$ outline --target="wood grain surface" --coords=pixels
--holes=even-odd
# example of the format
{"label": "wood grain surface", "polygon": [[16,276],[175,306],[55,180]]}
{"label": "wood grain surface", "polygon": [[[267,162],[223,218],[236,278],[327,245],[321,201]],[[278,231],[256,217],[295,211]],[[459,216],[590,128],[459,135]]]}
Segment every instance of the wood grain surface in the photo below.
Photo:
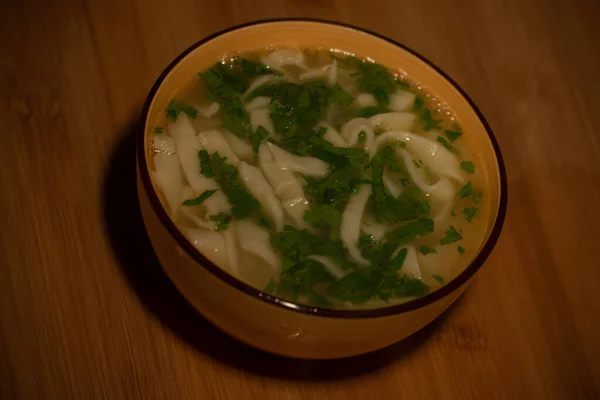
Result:
{"label": "wood grain surface", "polygon": [[[121,0],[79,1],[3,0],[0,4],[0,165],[0,399],[600,399],[600,151],[600,8],[597,1],[519,0],[473,1],[313,0],[125,1]],[[410,339],[376,353],[343,361],[313,362],[284,359],[254,351],[217,331],[191,309],[166,278],[154,256],[143,229],[136,198],[133,127],[146,94],[163,68],[180,52],[204,36],[238,23],[259,18],[315,16],[355,24],[388,36],[419,51],[451,75],[475,100],[494,129],[505,158],[509,182],[509,214],[498,246],[463,298],[436,322]]]}

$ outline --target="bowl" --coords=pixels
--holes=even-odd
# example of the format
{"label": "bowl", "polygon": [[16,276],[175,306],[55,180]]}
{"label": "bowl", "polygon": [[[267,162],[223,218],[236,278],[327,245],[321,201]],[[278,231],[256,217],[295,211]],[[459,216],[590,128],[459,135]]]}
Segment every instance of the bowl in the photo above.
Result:
{"label": "bowl", "polygon": [[[507,199],[506,177],[500,151],[488,125],[474,103],[448,76],[426,59],[404,46],[380,35],[347,25],[317,20],[288,19],[256,22],[238,26],[219,32],[196,43],[176,58],[159,77],[150,92],[144,106],[137,141],[138,190],[140,206],[147,232],[159,260],[167,274],[186,299],[207,319],[226,333],[252,346],[272,353],[299,358],[322,359],[340,358],[366,353],[391,345],[421,329],[445,311],[465,290],[496,244],[503,224]],[[486,221],[485,236],[479,247],[471,252],[468,266],[447,284],[425,296],[399,305],[367,310],[341,310],[318,308],[292,302],[263,292],[230,275],[205,258],[186,238],[170,218],[152,177],[149,161],[153,153],[151,142],[153,127],[165,125],[165,109],[170,100],[191,77],[212,65],[226,53],[248,52],[265,47],[294,47],[342,49],[361,57],[368,57],[385,66],[401,70],[445,101],[456,114],[463,128],[465,144],[480,166],[489,194],[482,199],[491,210]]]}

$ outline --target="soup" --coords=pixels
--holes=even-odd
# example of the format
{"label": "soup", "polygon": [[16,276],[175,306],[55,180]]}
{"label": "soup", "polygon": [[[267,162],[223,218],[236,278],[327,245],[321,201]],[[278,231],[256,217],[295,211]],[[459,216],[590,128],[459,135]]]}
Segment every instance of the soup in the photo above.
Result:
{"label": "soup", "polygon": [[154,127],[154,179],[174,221],[203,255],[227,272],[261,290],[286,299],[320,307],[337,308],[364,308],[381,307],[417,298],[441,287],[460,272],[483,240],[487,207],[482,199],[484,186],[477,164],[463,142],[463,132],[454,114],[444,103],[398,71],[337,51],[284,48],[225,57],[211,68],[198,74],[176,95],[165,111],[165,125]]}

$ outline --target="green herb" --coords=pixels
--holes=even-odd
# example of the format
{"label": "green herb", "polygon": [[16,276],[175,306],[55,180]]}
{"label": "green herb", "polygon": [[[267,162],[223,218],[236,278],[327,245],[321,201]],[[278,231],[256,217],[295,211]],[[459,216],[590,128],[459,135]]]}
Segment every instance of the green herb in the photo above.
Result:
{"label": "green herb", "polygon": [[415,278],[413,279],[404,277],[398,282],[395,294],[398,296],[403,297],[407,296],[410,297],[419,297],[429,293],[430,289],[428,286],[419,279]]}
{"label": "green herb", "polygon": [[277,288],[277,284],[275,280],[271,278],[268,283],[263,290],[265,292],[270,294],[274,293]]}
{"label": "green herb", "polygon": [[251,135],[250,140],[252,147],[254,152],[257,153],[261,142],[266,138],[269,136],[269,132],[261,125],[262,126],[258,126],[254,134]]}
{"label": "green herb", "polygon": [[358,269],[343,277],[328,288],[328,293],[342,300],[351,302],[356,304],[360,304],[367,301],[375,295],[380,284],[381,279],[378,276],[368,269]]}
{"label": "green herb", "polygon": [[205,92],[205,96],[208,100],[219,101],[229,98],[239,97],[247,87],[248,83],[246,79],[242,79],[242,75],[233,70],[231,65],[220,63],[216,63],[212,68],[198,74],[204,82]]}
{"label": "green herb", "polygon": [[362,252],[363,257],[370,260],[374,258],[376,254],[380,251],[383,245],[382,242],[375,240],[372,235],[361,234],[359,238],[358,248]]}
{"label": "green herb", "polygon": [[330,87],[330,91],[331,101],[338,104],[342,106],[347,106],[353,103],[353,97],[347,92],[343,89],[337,84]]}
{"label": "green herb", "polygon": [[205,97],[209,100],[217,101],[221,104],[220,112],[225,128],[237,136],[243,138],[248,138],[253,134],[248,113],[245,109],[241,101],[240,97],[250,85],[251,80],[260,75],[274,73],[274,71],[270,69],[262,63],[246,59],[236,59],[231,64],[219,63],[215,64],[212,68],[199,74],[205,85]]}
{"label": "green herb", "polygon": [[198,74],[203,80],[205,87],[205,95],[208,100],[220,101],[228,98],[237,97],[244,93],[250,85],[251,81],[258,76],[266,74],[273,74],[280,75],[281,73],[273,70],[259,62],[247,59],[239,59],[239,58],[230,63],[218,62],[212,68]]}
{"label": "green herb", "polygon": [[475,172],[475,167],[473,163],[469,161],[465,162],[461,162],[460,165],[463,170],[470,174],[476,173]]}
{"label": "green herb", "polygon": [[370,106],[359,109],[358,111],[355,111],[356,117],[363,118],[369,118],[375,115],[382,113],[388,112],[388,108],[387,107],[375,106]]}
{"label": "green herb", "polygon": [[288,82],[283,82],[275,86],[270,109],[270,117],[272,121],[276,132],[284,136],[289,139],[312,136],[314,126],[319,120],[323,119],[328,108],[330,100],[330,91],[323,80],[318,80],[299,84]]}
{"label": "green herb", "polygon": [[427,255],[433,253],[437,253],[437,250],[428,246],[420,246],[419,249],[420,253],[424,255]]}
{"label": "green herb", "polygon": [[305,229],[299,230],[289,226],[285,226],[283,231],[271,235],[271,245],[283,256],[283,268],[287,269],[298,263],[306,261],[309,255],[323,255],[329,257],[341,266],[350,265],[345,260],[346,256],[346,252],[342,245],[336,242],[326,240],[309,232]]}
{"label": "green herb", "polygon": [[421,168],[421,166],[416,160],[412,160],[414,165],[415,165],[416,168]]}
{"label": "green herb", "polygon": [[237,220],[246,218],[255,211],[259,211],[261,207],[260,204],[248,190],[240,178],[238,170],[234,165],[227,163],[225,157],[221,157],[215,151],[210,158],[210,167],[215,179],[223,191],[227,196],[232,207],[231,210],[233,218]]}
{"label": "green herb", "polygon": [[214,189],[216,190],[207,190],[197,197],[192,199],[185,200],[183,203],[184,206],[196,206],[201,204],[207,199],[214,194],[218,190]]}
{"label": "green herb", "polygon": [[388,272],[394,272],[394,273],[400,270],[406,258],[407,254],[407,248],[402,248],[394,258],[392,259],[390,264],[388,268]]}
{"label": "green herb", "polygon": [[239,62],[241,71],[245,74],[248,79],[251,79],[257,76],[262,75],[269,74],[282,75],[281,71],[274,70],[267,66],[261,62],[243,58],[239,60]]}
{"label": "green herb", "polygon": [[391,171],[398,172],[403,171],[401,164],[400,164],[396,155],[396,150],[391,146],[387,145],[380,150],[380,154],[383,159],[383,161],[388,167]]}
{"label": "green herb", "polygon": [[466,221],[471,222],[471,221],[475,215],[478,210],[478,208],[476,207],[470,207],[472,208],[467,208],[463,209],[463,213],[465,216]]}
{"label": "green herb", "polygon": [[448,139],[453,142],[457,139],[462,135],[462,132],[459,130],[445,130],[444,132]]}
{"label": "green herb", "polygon": [[323,307],[332,307],[331,303],[321,294],[315,289],[315,285],[320,284],[330,284],[333,280],[325,268],[319,263],[310,260],[306,260],[298,263],[282,271],[276,293],[277,295],[295,300],[301,295],[305,296],[312,305]]}
{"label": "green herb", "polygon": [[261,215],[259,218],[258,222],[259,226],[262,226],[268,229],[272,228],[272,224],[268,217],[264,216],[266,215]]}
{"label": "green herb", "polygon": [[416,95],[415,101],[413,105],[413,112],[418,112],[422,110],[423,109],[424,103],[421,97],[417,96]]}
{"label": "green herb", "polygon": [[406,142],[404,141],[399,141],[398,144],[399,147],[405,149],[407,146]]}
{"label": "green herb", "polygon": [[457,215],[454,209],[452,207],[451,212],[451,216],[457,216]]}
{"label": "green herb", "polygon": [[462,187],[458,195],[459,198],[463,198],[471,196],[473,193],[473,189],[471,180]]}
{"label": "green herb", "polygon": [[252,134],[252,126],[250,121],[250,117],[241,100],[237,97],[233,97],[231,98],[223,99],[221,102],[221,106],[220,111],[224,127],[232,133],[241,138],[249,138]]}
{"label": "green herb", "polygon": [[452,152],[456,151],[455,150],[454,148],[447,140],[440,136],[437,136],[436,140],[440,143],[448,150]]}
{"label": "green herb", "polygon": [[364,144],[366,142],[367,136],[365,132],[363,131],[361,131],[358,136],[357,144],[360,145]]}
{"label": "green herb", "polygon": [[444,278],[439,275],[432,275],[433,278],[437,280],[440,284],[444,284]]}
{"label": "green herb", "polygon": [[424,130],[427,131],[439,127],[441,120],[435,120],[432,116],[431,111],[426,107],[422,98],[418,96],[415,98],[415,102],[413,106],[413,112],[417,113],[418,118],[422,125]]}
{"label": "green herb", "polygon": [[336,241],[341,221],[341,212],[332,206],[327,204],[311,203],[310,207],[306,211],[304,215],[304,220],[313,226],[320,228],[325,228],[330,230],[330,238]]}
{"label": "green herb", "polygon": [[462,187],[458,195],[459,198],[465,198],[471,196],[475,204],[478,204],[482,196],[482,192],[474,189],[471,181],[468,182]]}
{"label": "green herb", "polygon": [[402,266],[407,254],[407,248],[402,248],[392,260],[394,246],[388,243],[381,248],[379,243],[367,238],[361,240],[363,245],[370,242],[372,246],[377,246],[374,253],[373,266],[369,268],[357,268],[329,287],[328,293],[338,299],[358,304],[364,303],[370,299],[376,297],[386,300],[394,295],[403,296],[420,296],[426,294],[430,288],[418,279],[413,279],[397,275]]}
{"label": "green herb", "polygon": [[400,245],[416,239],[417,238],[433,232],[434,228],[434,222],[432,219],[424,218],[420,218],[394,230],[387,232],[385,236],[390,244],[397,248]]}
{"label": "green herb", "polygon": [[448,230],[445,233],[446,236],[440,240],[441,245],[445,245],[458,241],[462,239],[462,237],[458,231],[453,227],[455,226],[450,226]]}
{"label": "green herb", "polygon": [[338,61],[339,65],[343,68],[356,70],[350,76],[356,79],[356,86],[363,92],[367,92],[372,94],[381,106],[387,106],[389,102],[389,95],[396,91],[399,85],[404,85],[398,80],[384,67],[378,64],[364,60],[360,60],[354,57],[340,57],[336,55],[331,56]]}
{"label": "green herb", "polygon": [[200,150],[198,154],[200,162],[201,170],[201,174],[208,178],[210,178],[214,177],[214,174],[211,165],[210,161],[210,157],[207,151],[205,150]]}
{"label": "green herb", "polygon": [[402,221],[406,221],[428,215],[430,211],[429,203],[420,191],[405,191],[397,198],[390,196],[387,192],[383,183],[383,177],[384,165],[389,165],[390,160],[385,153],[379,152],[373,157],[371,162],[372,178],[372,189],[373,193],[372,206],[376,215],[380,219],[390,223],[396,223]]}
{"label": "green herb", "polygon": [[163,132],[163,128],[161,127],[156,127],[154,130],[154,134],[162,134]]}
{"label": "green herb", "polygon": [[210,219],[216,223],[216,231],[223,231],[228,229],[230,224],[232,220],[232,216],[228,214],[222,212],[218,214],[210,216]]}
{"label": "green herb", "polygon": [[462,246],[458,245],[457,248],[457,249],[460,254],[464,254],[465,250]]}
{"label": "green herb", "polygon": [[177,120],[178,115],[182,112],[192,119],[195,119],[197,115],[197,110],[193,107],[187,105],[177,100],[173,99],[169,104],[166,110],[166,115],[167,119],[173,122]]}
{"label": "green herb", "polygon": [[333,284],[333,279],[320,263],[308,260],[307,256],[315,254],[327,256],[343,268],[352,265],[346,259],[345,249],[339,243],[328,241],[305,230],[297,230],[287,225],[283,231],[271,235],[271,244],[276,251],[281,254],[283,261],[283,270],[276,294],[295,299],[300,295],[305,295],[313,305],[329,306],[329,302],[315,290],[315,284]]}
{"label": "green herb", "polygon": [[425,131],[428,131],[432,129],[437,128],[439,127],[442,120],[435,120],[432,115],[431,111],[427,108],[424,108],[419,112],[418,117],[422,124]]}

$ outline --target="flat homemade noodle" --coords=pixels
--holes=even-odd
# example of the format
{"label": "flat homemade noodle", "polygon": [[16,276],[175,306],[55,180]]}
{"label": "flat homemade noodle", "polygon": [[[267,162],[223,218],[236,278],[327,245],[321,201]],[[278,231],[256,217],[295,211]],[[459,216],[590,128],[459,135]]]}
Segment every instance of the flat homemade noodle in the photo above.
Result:
{"label": "flat homemade noodle", "polygon": [[403,302],[437,289],[455,276],[465,264],[461,257],[469,240],[462,235],[481,236],[479,201],[482,195],[481,179],[461,142],[462,130],[448,110],[437,110],[436,98],[417,90],[409,80],[376,64],[323,51],[281,50],[241,55],[229,64],[217,63],[179,93],[166,110],[167,122],[165,127],[156,127],[154,138],[154,181],[161,191],[174,221],[180,226],[194,246],[219,267],[254,286],[287,299],[325,307],[348,308],[380,307]]}

